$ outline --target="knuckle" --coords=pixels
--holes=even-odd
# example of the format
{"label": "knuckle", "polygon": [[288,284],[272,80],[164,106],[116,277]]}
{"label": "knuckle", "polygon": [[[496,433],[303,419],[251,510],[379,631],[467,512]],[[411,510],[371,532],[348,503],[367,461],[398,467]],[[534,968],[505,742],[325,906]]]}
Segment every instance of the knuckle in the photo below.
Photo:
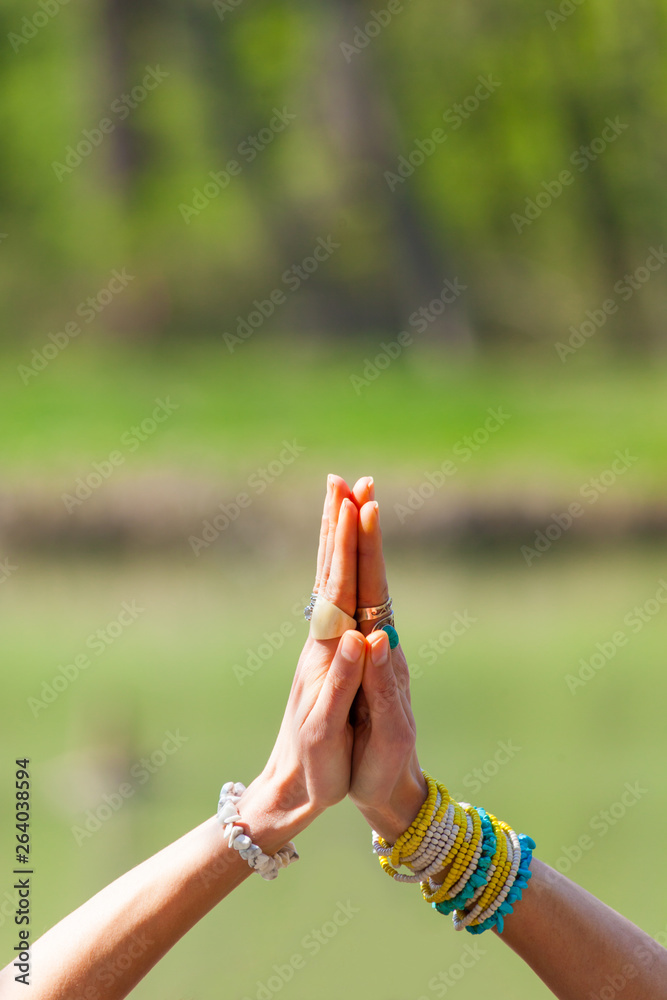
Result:
{"label": "knuckle", "polygon": [[379,682],[376,688],[373,706],[375,713],[383,713],[388,711],[395,706],[398,694],[398,690],[396,682],[393,676]]}
{"label": "knuckle", "polygon": [[349,686],[346,678],[332,670],[329,675],[329,683],[331,695],[335,700],[347,695]]}
{"label": "knuckle", "polygon": [[321,719],[315,720],[310,716],[308,721],[302,728],[300,733],[302,749],[316,750],[323,747],[327,744],[329,737],[328,729],[326,719]]}
{"label": "knuckle", "polygon": [[342,582],[340,577],[340,573],[337,567],[332,566],[325,588],[325,598],[335,604],[340,599],[342,591]]}

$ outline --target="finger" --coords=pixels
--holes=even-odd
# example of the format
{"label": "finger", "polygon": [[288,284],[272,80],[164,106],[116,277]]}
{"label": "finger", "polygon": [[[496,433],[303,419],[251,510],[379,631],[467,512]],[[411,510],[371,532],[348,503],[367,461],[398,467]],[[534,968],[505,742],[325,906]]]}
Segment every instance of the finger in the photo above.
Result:
{"label": "finger", "polygon": [[[359,515],[358,544],[358,606],[363,608],[381,606],[389,596],[382,545],[382,539],[379,521],[379,509],[376,501],[370,501],[361,508]],[[367,635],[374,625],[370,622],[362,622],[359,628]]]}
{"label": "finger", "polygon": [[[389,597],[379,520],[379,510],[377,502],[373,501],[368,503],[361,509],[359,518],[358,592],[359,607],[374,607],[383,604]],[[400,690],[409,697],[409,668],[400,644],[391,651],[392,664]],[[373,627],[373,622],[361,622],[358,627],[363,634],[370,635]]]}
{"label": "finger", "polygon": [[390,735],[395,724],[399,721],[403,723],[405,719],[402,697],[392,663],[392,657],[387,634],[380,630],[367,637],[367,652],[362,685],[368,704],[371,720],[374,730],[384,734]]}
{"label": "finger", "polygon": [[330,476],[327,481],[327,490],[325,496],[324,506],[321,524],[317,558],[317,564],[315,584],[313,590],[316,594],[319,590],[325,558],[329,528],[329,511],[332,488],[332,482]]}
{"label": "finger", "polygon": [[353,497],[359,509],[366,503],[375,499],[375,492],[374,481],[372,477],[361,477],[355,484],[352,490]]}
{"label": "finger", "polygon": [[335,733],[347,725],[351,707],[362,680],[366,655],[366,644],[362,634],[350,629],[341,638],[319,693],[316,704],[311,715],[313,721],[318,722],[328,730]]}
{"label": "finger", "polygon": [[330,491],[328,513],[328,525],[325,552],[320,579],[320,591],[325,591],[330,572],[334,552],[336,531],[341,505],[344,499],[350,498],[351,494],[348,485],[340,476],[329,475]]}
{"label": "finger", "polygon": [[358,533],[358,511],[353,501],[346,497],[342,501],[335,533],[334,547],[329,575],[322,591],[327,599],[347,614],[353,617],[356,609],[357,593],[357,555]]}

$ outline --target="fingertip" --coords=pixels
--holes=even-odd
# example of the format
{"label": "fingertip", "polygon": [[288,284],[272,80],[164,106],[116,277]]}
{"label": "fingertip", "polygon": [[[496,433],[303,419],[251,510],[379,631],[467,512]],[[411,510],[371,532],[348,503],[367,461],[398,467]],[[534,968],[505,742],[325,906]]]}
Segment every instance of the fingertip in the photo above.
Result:
{"label": "fingertip", "polygon": [[[330,485],[328,495],[328,505],[327,503],[329,518],[332,523],[336,522],[344,505],[345,499],[349,500],[351,495],[348,485],[341,477],[331,474],[328,478]],[[353,501],[353,506],[356,506]]]}
{"label": "fingertip", "polygon": [[379,506],[376,500],[372,500],[364,504],[360,511],[360,521],[363,529],[366,533],[370,533],[376,529],[379,524]]}
{"label": "fingertip", "polygon": [[374,499],[374,482],[373,477],[365,476],[359,478],[355,484],[352,491],[353,497],[359,509],[370,500]]}
{"label": "fingertip", "polygon": [[356,630],[350,629],[343,634],[340,643],[340,651],[342,657],[351,663],[357,663],[364,657],[366,642],[364,636]]}
{"label": "fingertip", "polygon": [[354,502],[348,498],[342,499],[340,510],[340,519],[345,521],[345,530],[354,531],[356,545],[358,510]]}
{"label": "fingertip", "polygon": [[327,477],[328,486],[332,489],[340,489],[349,495],[350,491],[347,482],[341,477],[336,474],[329,474]]}
{"label": "fingertip", "polygon": [[369,645],[371,661],[374,667],[385,667],[389,661],[390,650],[389,639],[386,632],[379,630],[373,632],[366,638]]}

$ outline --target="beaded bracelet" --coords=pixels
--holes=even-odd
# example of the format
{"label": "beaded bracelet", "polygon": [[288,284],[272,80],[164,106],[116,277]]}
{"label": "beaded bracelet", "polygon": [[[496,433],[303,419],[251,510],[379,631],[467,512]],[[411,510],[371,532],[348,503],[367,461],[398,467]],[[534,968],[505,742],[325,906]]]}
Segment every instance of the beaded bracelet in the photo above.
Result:
{"label": "beaded bracelet", "polygon": [[[531,876],[530,865],[535,842],[524,834],[517,835],[509,826],[481,808],[453,801],[446,787],[423,772],[428,788],[427,797],[411,826],[391,846],[373,830],[373,848],[383,868],[394,880],[409,883],[420,882],[423,898],[442,914],[452,914],[454,927],[476,935],[494,927],[502,934],[505,914],[513,912],[513,903],[519,900]],[[433,876],[440,874],[446,869],[445,878],[435,882]],[[397,870],[402,864],[410,870],[408,875]]]}
{"label": "beaded bracelet", "polygon": [[228,846],[237,850],[242,858],[266,880],[276,879],[280,869],[297,860],[299,856],[293,843],[289,842],[273,856],[266,855],[259,846],[253,843],[251,837],[246,834],[242,826],[236,825],[243,822],[236,808],[246,787],[240,782],[226,782],[222,787],[218,804],[217,817],[223,826],[223,835],[228,838]]}

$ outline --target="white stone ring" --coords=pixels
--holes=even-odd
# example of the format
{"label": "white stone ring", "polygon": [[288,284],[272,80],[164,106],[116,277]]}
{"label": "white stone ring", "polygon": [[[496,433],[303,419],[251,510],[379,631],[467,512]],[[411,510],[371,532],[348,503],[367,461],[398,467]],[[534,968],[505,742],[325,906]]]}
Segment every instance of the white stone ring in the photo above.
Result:
{"label": "white stone ring", "polygon": [[356,630],[357,621],[321,595],[318,595],[315,601],[310,619],[310,633],[313,638],[319,640],[338,638],[343,635],[345,631],[352,629]]}

